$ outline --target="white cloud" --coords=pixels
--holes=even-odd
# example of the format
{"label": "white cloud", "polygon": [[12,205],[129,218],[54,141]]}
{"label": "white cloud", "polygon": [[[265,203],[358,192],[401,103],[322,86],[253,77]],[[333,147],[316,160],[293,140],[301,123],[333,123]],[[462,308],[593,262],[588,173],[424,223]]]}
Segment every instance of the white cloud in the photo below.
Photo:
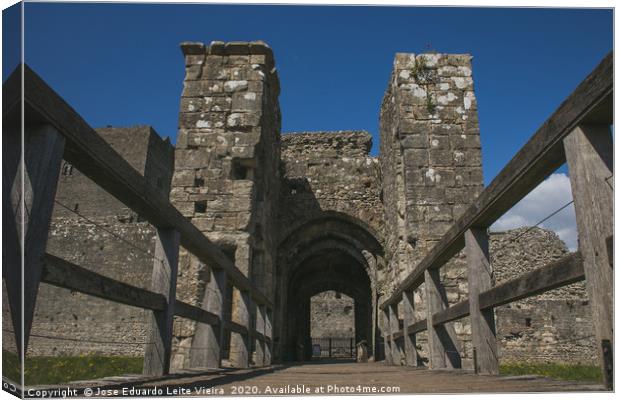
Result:
{"label": "white cloud", "polygon": [[[525,226],[532,226],[540,221],[567,203],[572,200],[570,180],[566,174],[560,173],[554,173],[544,181],[490,227],[492,231],[502,231]],[[555,231],[571,251],[577,250],[577,232],[574,207],[573,203],[540,225],[543,228]]]}

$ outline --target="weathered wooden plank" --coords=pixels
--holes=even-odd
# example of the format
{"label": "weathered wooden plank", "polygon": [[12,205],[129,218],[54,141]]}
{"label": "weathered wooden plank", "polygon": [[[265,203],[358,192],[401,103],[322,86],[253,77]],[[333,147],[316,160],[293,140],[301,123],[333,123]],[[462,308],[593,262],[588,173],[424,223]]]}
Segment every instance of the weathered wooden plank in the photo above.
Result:
{"label": "weathered wooden plank", "polygon": [[408,366],[417,366],[417,361],[418,357],[417,354],[415,334],[409,333],[409,326],[414,323],[414,295],[413,290],[403,291],[403,331],[405,358],[405,364]]}
{"label": "weathered wooden plank", "polygon": [[217,368],[221,367],[221,358],[223,349],[224,331],[224,325],[219,323],[224,319],[224,301],[226,294],[227,282],[226,271],[219,269],[210,269],[210,278],[205,289],[202,305],[210,314],[214,315],[218,318],[218,324],[197,324],[194,337],[191,345],[195,348],[192,352],[190,359],[190,367],[194,368],[198,367]]}
{"label": "weathered wooden plank", "polygon": [[136,307],[153,310],[163,310],[166,306],[166,300],[163,295],[130,285],[99,274],[52,255],[46,253],[45,258],[45,264],[42,275],[41,281],[48,284],[93,296],[112,301]]}
{"label": "weathered wooden plank", "polygon": [[390,304],[399,301],[403,291],[417,286],[423,282],[424,270],[439,268],[464,247],[464,234],[470,227],[488,227],[539,184],[565,161],[562,140],[583,120],[600,123],[611,123],[609,108],[612,104],[613,92],[613,53],[609,53],[594,70],[557,109],[509,162],[459,219],[398,287],[389,298],[382,302],[380,307],[384,309]]}
{"label": "weathered wooden plank", "polygon": [[196,306],[177,300],[175,304],[175,315],[180,317],[185,318],[205,324],[214,326],[220,324],[220,318],[215,314]]}
{"label": "weathered wooden plank", "polygon": [[255,341],[254,345],[255,351],[253,357],[253,362],[255,366],[264,366],[265,361],[264,356],[265,351],[264,348],[266,344],[265,342],[265,338],[263,334],[265,330],[265,316],[266,308],[263,306],[255,305],[255,327],[252,331],[252,335]]}
{"label": "weathered wooden plank", "polygon": [[[14,188],[22,195],[17,204],[16,214],[18,221],[17,229],[23,239],[23,280],[22,293],[23,307],[21,311],[23,318],[23,342],[24,353],[28,348],[29,337],[35,310],[37,294],[44,264],[44,259],[49,227],[53,210],[58,178],[66,139],[53,127],[49,125],[36,125],[26,124],[24,135],[23,188]],[[24,225],[18,224],[21,216]],[[14,325],[16,328],[21,325]]]}
{"label": "weathered wooden plank", "polygon": [[392,355],[392,348],[393,332],[391,332],[391,328],[389,320],[389,306],[388,309],[381,309],[381,316],[380,320],[381,324],[381,330],[383,338],[384,344],[384,355],[386,364],[391,365],[393,364]]}
{"label": "weathered wooden plank", "polygon": [[427,330],[427,323],[426,319],[422,319],[422,320],[416,322],[408,326],[408,332],[411,334],[422,332],[426,330]]}
{"label": "weathered wooden plank", "polygon": [[250,313],[251,301],[248,292],[233,289],[232,320],[230,323],[231,328],[230,351],[230,355],[229,359],[233,367],[242,368],[247,368],[249,365],[249,358],[250,340],[249,336],[250,330]]}
{"label": "weathered wooden plank", "polygon": [[64,158],[100,186],[155,226],[162,228],[174,228],[180,233],[182,246],[212,267],[225,269],[230,279],[240,290],[249,291],[257,303],[271,305],[271,301],[258,290],[217,246],[207,238],[188,220],[181,214],[157,188],[153,187],[121,156],[102,138],[59,96],[35,73],[25,65],[24,97],[28,119],[46,121],[57,129],[66,138],[66,144]]}
{"label": "weathered wooden plank", "polygon": [[21,98],[21,86],[20,81],[16,80],[17,85],[8,86],[3,84],[3,107],[8,107],[10,102],[16,103],[9,109],[15,109],[17,118],[11,119],[3,118],[2,125],[2,192],[3,204],[2,239],[3,243],[2,250],[2,273],[5,280],[10,313],[14,331],[15,347],[14,351],[22,358],[23,352],[21,329],[22,319],[22,257],[21,214],[19,208],[21,207],[22,169],[23,165],[21,155],[23,150],[21,116],[21,106],[18,102]]}
{"label": "weathered wooden plank", "polygon": [[[408,331],[409,335],[419,333],[427,330],[427,319],[422,319],[408,326]],[[404,332],[403,330],[399,330],[393,334],[395,340],[400,338],[404,336]]]}
{"label": "weathered wooden plank", "polygon": [[151,290],[164,296],[166,300],[165,308],[160,311],[152,311],[148,318],[149,330],[143,365],[143,374],[157,376],[168,375],[170,368],[170,360],[172,352],[173,320],[176,296],[176,288],[179,253],[179,233],[172,229],[164,229],[158,228],[155,240],[154,265],[152,273]]}
{"label": "weathered wooden plank", "polygon": [[613,354],[613,265],[610,261],[607,238],[614,234],[614,194],[613,187],[607,182],[613,175],[613,141],[609,125],[580,125],[570,135],[565,138],[564,143],[569,170],[579,236],[579,249],[583,259],[583,265],[592,312],[593,323],[597,341],[597,348],[605,383],[609,389],[613,389],[613,367],[611,354]]}
{"label": "weathered wooden plank", "polygon": [[446,309],[448,304],[444,286],[441,282],[439,270],[425,270],[425,286],[426,296],[428,341],[430,369],[446,368],[450,369],[461,368],[461,361],[457,338],[453,328],[450,324],[434,324],[433,317],[436,313],[440,312]]}
{"label": "weathered wooden plank", "polygon": [[232,321],[227,321],[225,324],[226,329],[231,330],[229,331],[237,333],[241,335],[247,335],[248,333],[248,329],[244,326],[236,322]]}
{"label": "weathered wooden plank", "polygon": [[265,365],[267,366],[271,365],[272,361],[272,354],[273,342],[272,338],[273,336],[272,315],[272,311],[269,307],[265,306],[265,326],[264,333],[267,344],[265,347],[264,360]]}
{"label": "weathered wooden plank", "polygon": [[394,304],[389,307],[389,323],[390,327],[391,341],[392,361],[394,365],[401,365],[401,354],[400,343],[394,335],[394,333],[399,331],[398,304]]}
{"label": "weathered wooden plank", "polygon": [[434,314],[432,318],[432,323],[434,326],[443,324],[459,319],[466,317],[470,314],[470,300],[464,300],[462,301]]}
{"label": "weathered wooden plank", "polygon": [[465,234],[465,248],[468,270],[469,311],[472,334],[472,343],[474,354],[474,368],[477,373],[495,375],[499,374],[499,366],[494,309],[490,308],[481,310],[479,306],[479,294],[492,288],[494,283],[491,268],[489,252],[489,239],[487,229],[471,228]]}
{"label": "weathered wooden plank", "polygon": [[480,309],[496,307],[545,292],[556,288],[580,281],[585,278],[583,267],[583,263],[580,252],[576,252],[568,255],[558,260],[552,262],[542,267],[496,286],[491,289],[480,294],[479,299],[479,305]]}

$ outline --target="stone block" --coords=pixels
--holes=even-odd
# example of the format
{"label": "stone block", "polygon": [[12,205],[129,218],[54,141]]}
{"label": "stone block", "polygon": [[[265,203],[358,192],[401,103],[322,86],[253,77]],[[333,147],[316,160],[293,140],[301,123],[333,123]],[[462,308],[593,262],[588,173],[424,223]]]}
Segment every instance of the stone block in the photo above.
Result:
{"label": "stone block", "polygon": [[186,67],[186,71],[185,78],[186,81],[197,80],[201,78],[202,72],[202,66],[198,64],[199,65],[190,65]]}
{"label": "stone block", "polygon": [[227,120],[226,125],[231,128],[245,128],[260,125],[260,114],[249,112],[245,113],[233,113],[228,116]]}
{"label": "stone block", "polygon": [[452,206],[448,205],[434,205],[428,207],[427,216],[428,214],[428,221],[433,222],[442,221],[446,222],[453,221]]}
{"label": "stone block", "polygon": [[411,53],[396,53],[395,58],[394,65],[395,69],[399,70],[406,69],[411,69],[415,67],[415,54]]}
{"label": "stone block", "polygon": [[204,107],[205,111],[216,112],[226,112],[231,111],[232,105],[232,97],[224,97],[219,96],[215,97],[204,97]]}
{"label": "stone block", "polygon": [[403,161],[406,167],[406,168],[410,168],[415,169],[420,166],[429,166],[429,151],[425,149],[404,149],[404,157]]}
{"label": "stone block", "polygon": [[208,51],[209,55],[219,55],[221,56],[226,54],[225,51],[225,43],[221,41],[212,41],[208,47]]}
{"label": "stone block", "polygon": [[431,130],[432,135],[458,135],[462,134],[462,127],[457,124],[439,124],[437,125],[432,125]]}
{"label": "stone block", "polygon": [[429,152],[430,160],[430,165],[436,167],[443,167],[452,166],[454,162],[453,161],[453,152],[449,150],[444,150],[431,148]]}
{"label": "stone block", "polygon": [[245,65],[250,63],[250,60],[249,55],[231,55],[225,58],[225,63],[230,66],[232,66]]}
{"label": "stone block", "polygon": [[450,142],[453,150],[470,149],[480,149],[480,139],[479,135],[450,135]]}
{"label": "stone block", "polygon": [[234,41],[230,42],[226,42],[224,46],[224,50],[227,55],[249,55],[250,51],[250,45],[248,42],[238,41]]}
{"label": "stone block", "polygon": [[425,149],[429,147],[429,142],[427,133],[419,134],[409,134],[404,136],[401,140],[401,144],[404,149],[410,149],[414,148],[419,149]]}
{"label": "stone block", "polygon": [[203,150],[191,149],[181,150],[176,151],[175,156],[175,166],[178,168],[197,168],[205,166],[209,164],[209,154]]}
{"label": "stone block", "polygon": [[[172,186],[193,186],[195,178],[195,171],[192,169],[188,170],[177,170],[174,174],[172,180]],[[179,189],[176,187],[171,188],[171,197],[173,192]]]}
{"label": "stone block", "polygon": [[247,111],[256,112],[260,112],[262,105],[262,98],[259,93],[251,92],[240,92],[236,93],[233,93],[231,105],[232,112],[243,112]]}
{"label": "stone block", "polygon": [[246,80],[230,80],[225,82],[223,86],[225,91],[229,93],[241,91],[244,91],[248,89],[248,81]]}
{"label": "stone block", "polygon": [[399,134],[428,134],[430,130],[430,123],[422,121],[418,121],[414,119],[403,118],[399,120],[398,128]]}
{"label": "stone block", "polygon": [[184,55],[201,55],[206,53],[206,49],[204,43],[200,42],[192,42],[186,41],[188,42],[182,42],[180,45],[182,51]]}
{"label": "stone block", "polygon": [[431,136],[430,141],[430,148],[432,149],[441,150],[445,150],[450,149],[450,137],[446,136]]}

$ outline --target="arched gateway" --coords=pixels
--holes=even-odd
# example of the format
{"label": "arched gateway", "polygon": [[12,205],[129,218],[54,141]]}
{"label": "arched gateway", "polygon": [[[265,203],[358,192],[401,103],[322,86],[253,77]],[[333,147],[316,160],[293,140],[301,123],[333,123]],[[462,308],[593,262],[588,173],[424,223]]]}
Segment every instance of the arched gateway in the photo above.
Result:
{"label": "arched gateway", "polygon": [[277,271],[276,302],[278,334],[282,340],[281,348],[283,360],[292,360],[309,359],[311,355],[310,318],[310,300],[314,295],[329,290],[340,292],[354,300],[354,337],[356,343],[365,339],[371,346],[370,354],[374,354],[376,340],[373,329],[376,313],[377,258],[381,259],[383,252],[382,246],[370,227],[357,219],[340,213],[326,213],[326,215],[306,222],[288,235],[279,245]]}

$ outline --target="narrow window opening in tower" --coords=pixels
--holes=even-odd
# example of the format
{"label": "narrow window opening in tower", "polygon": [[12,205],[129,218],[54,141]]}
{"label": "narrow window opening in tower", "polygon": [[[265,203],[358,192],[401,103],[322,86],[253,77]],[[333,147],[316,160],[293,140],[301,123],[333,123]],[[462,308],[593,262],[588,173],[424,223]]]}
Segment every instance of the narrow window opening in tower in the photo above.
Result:
{"label": "narrow window opening in tower", "polygon": [[243,163],[242,160],[237,159],[233,159],[231,169],[231,179],[236,180],[249,180],[253,178],[253,168]]}
{"label": "narrow window opening in tower", "polygon": [[207,202],[205,201],[196,201],[194,204],[194,211],[197,213],[205,213],[207,208]]}

